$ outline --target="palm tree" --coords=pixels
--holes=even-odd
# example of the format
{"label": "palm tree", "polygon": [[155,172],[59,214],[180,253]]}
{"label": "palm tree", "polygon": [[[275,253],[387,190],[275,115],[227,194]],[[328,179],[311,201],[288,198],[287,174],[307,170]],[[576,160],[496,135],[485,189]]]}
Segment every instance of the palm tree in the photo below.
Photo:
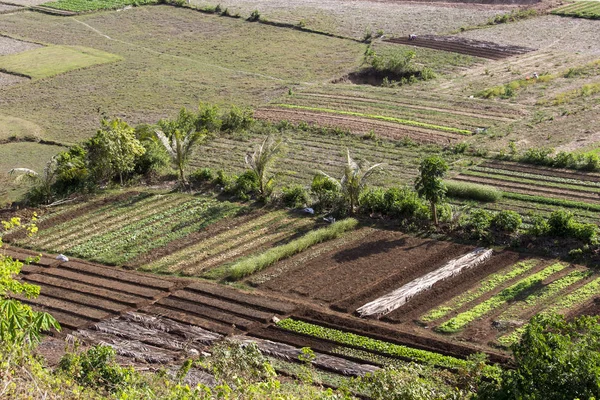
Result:
{"label": "palm tree", "polygon": [[352,158],[348,148],[347,151],[347,161],[344,167],[344,173],[342,177],[339,181],[322,172],[319,173],[334,181],[338,182],[342,193],[344,197],[348,202],[350,213],[353,214],[358,204],[359,197],[366,185],[368,180],[372,174],[380,170],[383,164],[379,163],[371,165],[367,161],[363,160],[357,162]]}
{"label": "palm tree", "polygon": [[245,158],[246,163],[255,173],[258,181],[259,191],[259,196],[263,199],[267,198],[272,192],[274,181],[274,176],[268,176],[270,170],[277,157],[281,155],[284,151],[283,147],[283,143],[281,139],[275,139],[271,136],[268,136],[256,149],[252,154],[247,154]]}
{"label": "palm tree", "polygon": [[56,157],[53,157],[46,165],[42,173],[39,173],[34,170],[27,168],[14,168],[9,171],[9,175],[13,175],[17,174],[19,175],[15,178],[15,182],[20,183],[28,183],[34,186],[33,187],[30,193],[30,197],[38,198],[44,203],[48,204],[52,198],[53,194],[52,186],[56,180],[57,168],[56,170],[57,164]]}
{"label": "palm tree", "polygon": [[183,131],[178,128],[175,128],[168,137],[162,130],[156,130],[155,133],[156,137],[166,150],[170,157],[173,165],[179,174],[179,179],[182,186],[186,188],[187,184],[185,178],[184,171],[191,157],[195,145],[204,140],[206,136],[203,132],[198,132],[194,129]]}

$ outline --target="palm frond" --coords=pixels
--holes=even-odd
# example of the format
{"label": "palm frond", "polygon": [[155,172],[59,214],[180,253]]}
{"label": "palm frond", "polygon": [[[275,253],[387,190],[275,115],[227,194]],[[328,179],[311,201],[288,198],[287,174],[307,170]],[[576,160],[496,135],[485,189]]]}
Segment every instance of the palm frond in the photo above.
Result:
{"label": "palm frond", "polygon": [[171,157],[175,157],[176,154],[174,148],[165,134],[165,133],[159,130],[155,130],[154,133],[156,137]]}

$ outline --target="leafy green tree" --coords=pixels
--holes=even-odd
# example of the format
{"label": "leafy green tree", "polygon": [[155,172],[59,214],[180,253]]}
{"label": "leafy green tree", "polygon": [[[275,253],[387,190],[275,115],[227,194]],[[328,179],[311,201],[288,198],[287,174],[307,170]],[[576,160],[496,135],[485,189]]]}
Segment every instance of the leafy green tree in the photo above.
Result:
{"label": "leafy green tree", "polygon": [[124,182],[124,174],[134,171],[136,159],[145,153],[145,149],[135,135],[135,130],[125,122],[118,118],[111,121],[103,120],[101,129],[87,142],[88,157],[90,161],[90,166],[94,171],[97,179],[110,179],[117,175],[121,184]]}
{"label": "leafy green tree", "polygon": [[[61,330],[58,322],[49,314],[32,310],[28,305],[22,303],[13,297],[20,296],[31,299],[39,295],[40,287],[20,281],[16,278],[24,264],[0,252],[0,343],[4,346],[8,346],[3,351],[12,351],[17,350],[26,351],[39,342],[42,332],[52,329]],[[34,223],[22,226],[20,218],[13,218],[8,221],[1,221],[2,228],[6,231],[19,227],[25,229],[31,235],[38,231]],[[33,220],[35,222],[35,213]],[[0,248],[2,243],[0,239]]]}
{"label": "leafy green tree", "polygon": [[275,180],[274,176],[270,174],[273,165],[277,158],[284,152],[283,143],[281,139],[276,139],[269,135],[255,150],[253,153],[246,155],[245,162],[256,175],[258,182],[258,192],[261,199],[267,199],[272,193]]}
{"label": "leafy green tree", "polygon": [[[344,173],[342,177],[339,181],[339,185],[342,195],[346,201],[349,210],[351,214],[354,214],[355,210],[359,203],[360,195],[365,188],[368,180],[374,173],[380,170],[383,164],[379,163],[371,165],[371,164],[364,160],[356,161],[352,158],[348,148],[346,163],[344,167]],[[336,180],[323,172],[319,172],[331,180],[336,181]]]}
{"label": "leafy green tree", "polygon": [[530,321],[519,343],[512,345],[516,369],[505,371],[500,387],[484,389],[478,398],[485,399],[561,400],[586,399],[600,398],[600,317],[583,316],[569,322],[561,315],[537,315]]}
{"label": "leafy green tree", "polygon": [[41,174],[31,169],[25,168],[14,168],[9,171],[9,175],[16,175],[15,181],[18,183],[23,183],[30,184],[31,188],[28,194],[29,199],[35,203],[40,202],[48,204],[52,199],[54,195],[53,186],[56,181],[57,173],[57,161],[55,156],[50,161],[49,160]]}
{"label": "leafy green tree", "polygon": [[445,199],[446,187],[443,181],[445,175],[449,168],[447,163],[440,156],[431,156],[422,161],[419,168],[420,174],[415,181],[415,188],[418,194],[430,202],[432,217],[436,227],[439,223],[437,211],[437,205],[441,203]]}

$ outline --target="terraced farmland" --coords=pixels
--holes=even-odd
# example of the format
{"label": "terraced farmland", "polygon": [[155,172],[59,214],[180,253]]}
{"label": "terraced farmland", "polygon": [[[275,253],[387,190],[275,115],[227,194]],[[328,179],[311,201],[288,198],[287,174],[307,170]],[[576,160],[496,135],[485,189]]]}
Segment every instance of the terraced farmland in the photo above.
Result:
{"label": "terraced farmland", "polygon": [[563,207],[571,209],[579,216],[592,221],[597,221],[597,213],[600,209],[600,174],[534,166],[512,162],[488,161],[480,165],[469,168],[452,179],[456,181],[484,184],[494,186],[504,192],[504,199],[494,207],[501,209],[504,207],[524,213],[531,211],[538,211],[545,212],[552,211],[559,207]]}
{"label": "terraced farmland", "polygon": [[479,102],[469,100],[443,99],[430,99],[421,92],[414,92],[409,89],[380,91],[354,85],[330,84],[319,88],[302,91],[281,98],[271,105],[257,110],[256,117],[275,122],[285,120],[295,123],[301,122],[323,126],[333,126],[350,130],[357,135],[372,132],[383,138],[395,140],[408,139],[423,143],[452,144],[491,126],[512,121],[522,112],[507,105],[483,105]]}
{"label": "terraced farmland", "polygon": [[106,199],[106,204],[99,204],[81,207],[82,215],[60,215],[55,218],[48,218],[40,227],[41,235],[32,238],[20,237],[8,239],[19,245],[37,249],[53,251],[111,264],[134,264],[137,258],[189,235],[201,231],[224,218],[230,217],[241,211],[243,206],[227,202],[222,202],[210,197],[195,197],[184,195],[168,195],[132,192],[112,199]]}

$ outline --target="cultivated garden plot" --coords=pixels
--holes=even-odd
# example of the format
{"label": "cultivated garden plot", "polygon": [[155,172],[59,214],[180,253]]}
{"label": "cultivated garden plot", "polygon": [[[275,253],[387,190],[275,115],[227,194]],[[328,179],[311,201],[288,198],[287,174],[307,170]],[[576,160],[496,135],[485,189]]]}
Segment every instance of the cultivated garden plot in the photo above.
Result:
{"label": "cultivated garden plot", "polygon": [[557,206],[568,208],[587,219],[596,220],[595,213],[600,210],[600,174],[594,173],[543,167],[511,162],[493,161],[489,161],[462,171],[459,175],[452,177],[456,181],[484,184],[496,187],[503,192],[503,198],[497,206],[517,210],[522,212],[533,211],[545,212],[554,210]]}
{"label": "cultivated garden plot", "polygon": [[210,197],[195,197],[184,195],[166,195],[146,193],[138,194],[132,193],[93,209],[85,210],[83,214],[70,219],[57,218],[56,224],[52,226],[52,218],[39,230],[44,233],[33,238],[16,239],[16,243],[34,248],[53,251],[111,264],[124,265],[145,254],[206,228],[222,219],[235,215],[244,207],[234,203],[222,202]]}

